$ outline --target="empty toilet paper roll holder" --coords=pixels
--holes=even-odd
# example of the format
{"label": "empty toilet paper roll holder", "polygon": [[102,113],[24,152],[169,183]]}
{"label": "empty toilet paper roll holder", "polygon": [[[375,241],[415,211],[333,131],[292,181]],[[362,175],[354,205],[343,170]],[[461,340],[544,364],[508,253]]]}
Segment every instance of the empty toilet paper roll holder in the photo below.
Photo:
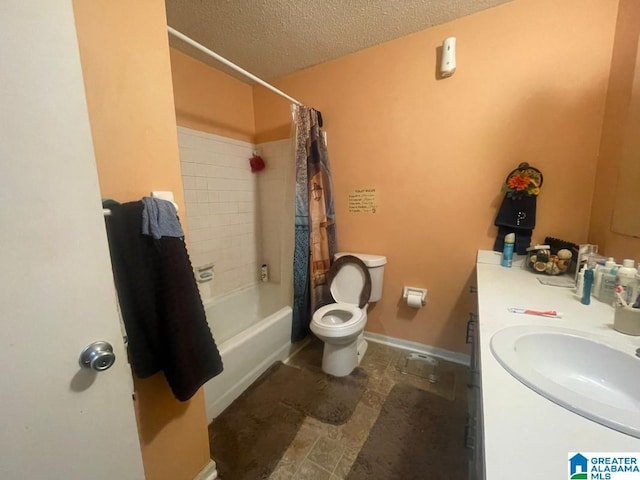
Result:
{"label": "empty toilet paper roll holder", "polygon": [[427,289],[423,288],[411,287],[406,287],[406,285],[403,289],[403,298],[406,302],[410,295],[420,295],[421,301],[422,306],[426,305]]}

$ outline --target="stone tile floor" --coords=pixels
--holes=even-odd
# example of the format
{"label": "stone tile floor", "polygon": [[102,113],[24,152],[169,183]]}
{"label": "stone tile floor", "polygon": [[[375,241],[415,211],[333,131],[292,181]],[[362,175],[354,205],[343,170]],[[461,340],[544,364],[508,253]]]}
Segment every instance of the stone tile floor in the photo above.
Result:
{"label": "stone tile floor", "polygon": [[[436,393],[455,402],[465,412],[467,408],[467,384],[470,380],[468,367],[443,360],[437,366],[441,381],[434,384],[421,376],[401,373],[406,364],[405,359],[409,352],[369,341],[367,351],[360,366],[366,371],[369,377],[368,385],[352,416],[345,424],[338,426],[323,423],[311,417],[306,418],[293,441],[268,480],[345,480],[357,456],[377,418],[385,399],[395,384],[409,383],[418,388]],[[321,364],[323,343],[313,337],[311,342],[289,361],[289,365],[298,367],[309,366],[319,368]],[[461,424],[460,441],[464,438]]]}

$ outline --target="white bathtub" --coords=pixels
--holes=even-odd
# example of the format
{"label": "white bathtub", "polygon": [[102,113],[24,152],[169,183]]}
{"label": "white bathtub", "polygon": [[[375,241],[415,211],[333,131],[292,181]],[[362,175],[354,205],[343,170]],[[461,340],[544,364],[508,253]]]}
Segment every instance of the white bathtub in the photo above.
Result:
{"label": "white bathtub", "polygon": [[224,371],[204,385],[205,399],[208,423],[217,416],[275,361],[284,360],[289,356],[291,344],[292,308],[283,304],[280,286],[276,284],[264,283],[206,303],[205,308],[209,325],[222,357]]}

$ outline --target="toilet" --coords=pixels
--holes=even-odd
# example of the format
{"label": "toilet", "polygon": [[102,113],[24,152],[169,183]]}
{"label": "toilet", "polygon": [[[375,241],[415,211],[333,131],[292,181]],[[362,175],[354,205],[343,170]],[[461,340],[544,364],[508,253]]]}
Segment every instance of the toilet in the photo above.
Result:
{"label": "toilet", "polygon": [[349,375],[359,364],[366,351],[367,343],[364,339],[364,329],[366,325],[368,303],[381,300],[384,268],[386,256],[352,253],[337,253],[329,274],[330,290],[335,303],[325,305],[314,312],[310,326],[311,331],[324,343],[322,369],[325,373],[338,377]]}

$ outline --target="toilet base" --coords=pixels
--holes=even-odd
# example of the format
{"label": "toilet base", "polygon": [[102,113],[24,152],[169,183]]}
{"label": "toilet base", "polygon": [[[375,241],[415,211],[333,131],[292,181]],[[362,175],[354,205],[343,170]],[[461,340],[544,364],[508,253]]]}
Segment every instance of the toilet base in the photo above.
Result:
{"label": "toilet base", "polygon": [[323,351],[322,370],[326,373],[338,377],[348,376],[360,363],[367,349],[368,345],[362,334],[353,341],[347,344],[333,344],[325,342]]}
{"label": "toilet base", "polygon": [[325,342],[323,353],[322,370],[326,373],[338,377],[348,376],[358,364],[358,343],[357,339],[347,344],[333,344]]}
{"label": "toilet base", "polygon": [[357,348],[358,364],[359,366],[366,352],[368,347],[368,343],[364,338],[364,333],[363,333],[358,337],[357,342]]}

